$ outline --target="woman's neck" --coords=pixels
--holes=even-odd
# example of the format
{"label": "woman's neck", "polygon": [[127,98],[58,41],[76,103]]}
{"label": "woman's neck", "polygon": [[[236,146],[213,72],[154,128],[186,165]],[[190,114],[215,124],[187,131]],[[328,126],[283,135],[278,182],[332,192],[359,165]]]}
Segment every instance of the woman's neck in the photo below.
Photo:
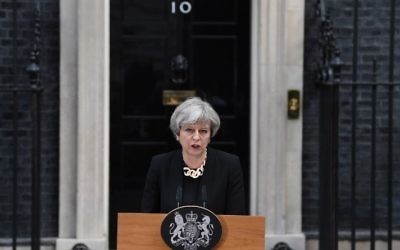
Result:
{"label": "woman's neck", "polygon": [[203,152],[201,155],[197,156],[191,156],[184,153],[183,154],[183,159],[185,164],[189,167],[193,169],[196,169],[204,165],[206,156],[206,152]]}

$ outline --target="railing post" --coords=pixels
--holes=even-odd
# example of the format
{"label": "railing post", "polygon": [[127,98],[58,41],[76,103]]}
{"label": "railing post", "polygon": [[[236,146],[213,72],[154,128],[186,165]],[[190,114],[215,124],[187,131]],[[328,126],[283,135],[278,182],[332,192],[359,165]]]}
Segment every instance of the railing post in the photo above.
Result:
{"label": "railing post", "polygon": [[338,154],[338,111],[337,107],[338,101],[338,85],[321,85],[320,88],[320,141],[319,174],[320,179],[319,182],[319,201],[320,205],[319,214],[320,221],[319,232],[319,250],[337,250],[337,194]]}
{"label": "railing post", "polygon": [[12,165],[13,171],[13,175],[12,200],[13,198],[12,207],[12,250],[17,250],[18,225],[17,227],[18,202],[18,192],[17,194],[18,187],[17,183],[18,177],[18,160],[19,162],[18,153],[18,105],[18,93],[16,85],[17,83],[17,44],[18,39],[17,34],[17,1],[15,0],[12,4],[12,24],[13,36],[12,34],[13,41],[12,46],[13,68],[13,86],[14,88],[12,92],[13,98],[13,154],[13,161]]}
{"label": "railing post", "polygon": [[336,43],[330,18],[326,14],[325,5],[323,0],[317,0],[317,14],[321,18],[319,38],[319,43],[321,51],[321,57],[320,68],[318,69],[320,96],[320,117],[319,126],[320,130],[319,139],[320,146],[319,159],[319,219],[319,250],[338,250],[338,219],[337,215],[338,201],[338,122],[339,115],[338,108],[338,98],[341,68],[343,63],[340,57],[340,53],[336,46]]}
{"label": "railing post", "polygon": [[31,219],[31,250],[40,250],[41,222],[40,218],[41,206],[41,191],[40,187],[41,161],[40,162],[41,154],[41,124],[40,120],[41,94],[42,89],[41,85],[40,76],[39,58],[40,52],[39,48],[40,38],[40,5],[39,1],[36,1],[34,28],[35,41],[34,42],[30,58],[31,62],[26,69],[29,74],[32,96],[31,116],[32,122],[32,156],[31,154],[32,167],[31,176],[32,174],[31,184],[32,188]]}
{"label": "railing post", "polygon": [[319,161],[320,191],[319,198],[320,206],[319,215],[320,219],[319,236],[319,250],[338,250],[338,232],[337,227],[338,219],[337,215],[338,191],[338,124],[339,118],[338,101],[340,73],[342,62],[339,56],[339,51],[336,49],[335,56],[329,62],[328,68],[328,78],[320,83],[320,138],[320,156]]}

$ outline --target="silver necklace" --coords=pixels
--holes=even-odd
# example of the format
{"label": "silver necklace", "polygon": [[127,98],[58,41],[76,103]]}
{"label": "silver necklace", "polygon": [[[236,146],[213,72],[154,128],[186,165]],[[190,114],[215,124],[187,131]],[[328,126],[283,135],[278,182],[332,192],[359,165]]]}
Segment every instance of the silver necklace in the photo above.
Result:
{"label": "silver necklace", "polygon": [[204,171],[204,167],[206,162],[207,156],[207,150],[205,153],[205,157],[200,167],[196,169],[192,169],[187,166],[184,166],[183,168],[183,172],[185,176],[188,176],[195,179],[203,175]]}

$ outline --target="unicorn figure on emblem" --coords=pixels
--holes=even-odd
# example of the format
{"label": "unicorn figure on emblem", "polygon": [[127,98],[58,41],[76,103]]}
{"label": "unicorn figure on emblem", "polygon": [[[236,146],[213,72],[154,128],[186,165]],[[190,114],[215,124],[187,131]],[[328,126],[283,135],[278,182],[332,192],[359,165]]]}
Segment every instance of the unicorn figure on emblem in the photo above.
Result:
{"label": "unicorn figure on emblem", "polygon": [[210,217],[206,215],[203,215],[202,222],[203,223],[198,222],[198,226],[201,232],[201,238],[198,239],[198,241],[200,241],[202,245],[208,245],[210,240],[210,236],[214,235],[213,234],[213,226],[214,225],[210,224]]}

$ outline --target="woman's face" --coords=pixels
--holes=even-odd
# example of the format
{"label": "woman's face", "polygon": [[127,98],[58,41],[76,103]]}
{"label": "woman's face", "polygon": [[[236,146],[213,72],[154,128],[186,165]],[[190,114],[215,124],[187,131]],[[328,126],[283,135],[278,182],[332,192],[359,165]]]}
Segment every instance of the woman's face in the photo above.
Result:
{"label": "woman's face", "polygon": [[210,122],[199,122],[191,124],[183,124],[180,129],[178,137],[178,141],[179,141],[182,147],[183,153],[189,156],[202,156],[206,149],[210,141],[211,133]]}

